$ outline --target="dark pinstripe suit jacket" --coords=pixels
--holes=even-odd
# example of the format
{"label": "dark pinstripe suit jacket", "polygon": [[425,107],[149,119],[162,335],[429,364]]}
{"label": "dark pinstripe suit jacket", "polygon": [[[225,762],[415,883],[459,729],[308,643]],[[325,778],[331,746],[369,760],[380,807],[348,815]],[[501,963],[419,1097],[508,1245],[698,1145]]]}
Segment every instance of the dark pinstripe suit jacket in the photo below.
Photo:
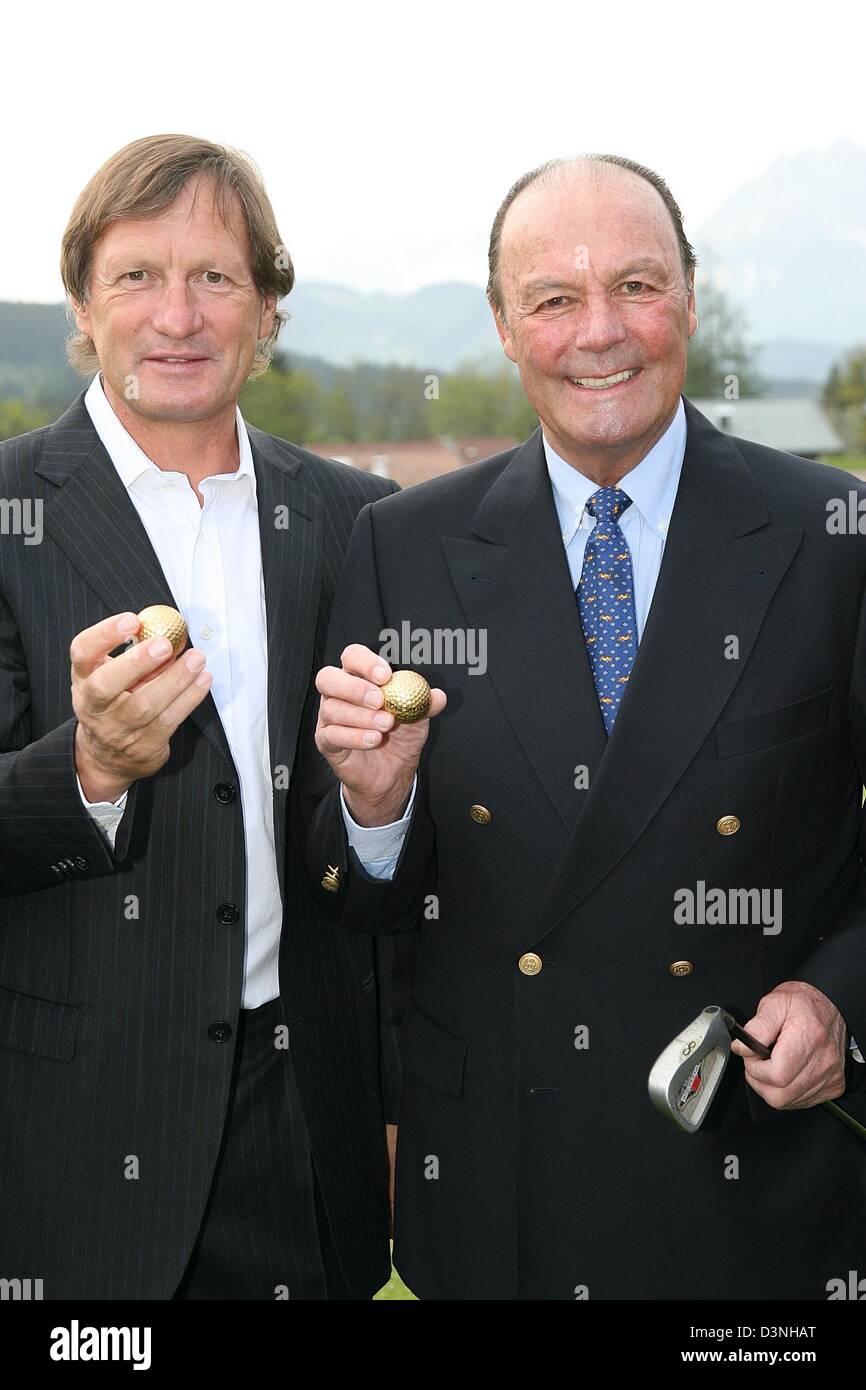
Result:
{"label": "dark pinstripe suit jacket", "polygon": [[[43,1278],[45,1298],[169,1298],[178,1284],[202,1218],[225,1118],[244,963],[244,917],[228,926],[216,915],[221,903],[245,903],[245,855],[240,797],[217,799],[215,787],[239,782],[222,726],[210,696],[174,734],[170,760],[157,776],[133,784],[113,854],[80,802],[75,777],[68,649],[75,633],[113,613],[174,600],[145,530],[87,414],[81,394],[56,424],[0,444],[0,497],[43,499],[44,539],[30,546],[19,536],[0,536],[0,1208],[0,1277]],[[277,860],[286,913],[281,950],[281,975],[291,1049],[316,1164],[345,1277],[356,1296],[369,1295],[388,1278],[385,1165],[378,1006],[383,1007],[372,940],[330,926],[313,901],[302,869],[303,805],[320,794],[330,775],[311,742],[318,700],[314,689],[333,593],[349,532],[359,508],[396,487],[249,428],[257,485],[268,630],[268,713],[272,767],[287,769],[274,790]],[[217,1021],[232,1026],[228,1046],[208,1032]],[[129,1155],[138,1157],[139,1178],[127,1177]],[[289,524],[274,526],[279,507]]]}

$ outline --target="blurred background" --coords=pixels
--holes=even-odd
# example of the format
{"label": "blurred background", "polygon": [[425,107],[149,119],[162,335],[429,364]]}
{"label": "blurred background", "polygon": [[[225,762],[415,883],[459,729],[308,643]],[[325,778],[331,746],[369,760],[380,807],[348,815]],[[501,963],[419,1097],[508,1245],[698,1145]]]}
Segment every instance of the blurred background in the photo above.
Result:
{"label": "blurred background", "polygon": [[4,133],[0,275],[0,438],[52,421],[87,384],[65,364],[66,314],[58,268],[60,239],[76,195],[101,163],[121,145],[146,134],[178,130],[242,148],[261,170],[298,275],[276,362],[241,398],[244,416],[266,430],[407,484],[472,463],[526,437],[537,424],[513,368],[503,356],[483,291],[489,228],[498,205],[516,177],[548,158],[592,151],[624,154],[656,169],[669,182],[698,255],[698,332],[692,341],[686,393],[721,429],[866,475],[866,103],[863,84],[863,22],[849,4],[758,6],[737,0],[704,11],[677,2],[650,7],[627,0],[602,12],[540,0],[530,5],[440,3],[412,8],[382,0],[304,8],[152,3],[126,7],[95,0],[83,11],[45,5],[6,16],[0,104]]}

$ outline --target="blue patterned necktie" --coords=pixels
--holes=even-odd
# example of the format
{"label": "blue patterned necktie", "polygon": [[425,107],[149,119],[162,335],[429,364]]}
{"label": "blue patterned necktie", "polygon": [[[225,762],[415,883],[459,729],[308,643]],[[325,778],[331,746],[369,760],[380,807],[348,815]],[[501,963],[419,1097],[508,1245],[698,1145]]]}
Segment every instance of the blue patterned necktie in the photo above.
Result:
{"label": "blue patterned necktie", "polygon": [[637,634],[631,556],[617,518],[631,505],[631,499],[619,488],[611,486],[599,489],[586,504],[588,512],[595,518],[595,525],[587,541],[582,571],[576,593],[584,636],[606,730],[610,735],[637,653]]}

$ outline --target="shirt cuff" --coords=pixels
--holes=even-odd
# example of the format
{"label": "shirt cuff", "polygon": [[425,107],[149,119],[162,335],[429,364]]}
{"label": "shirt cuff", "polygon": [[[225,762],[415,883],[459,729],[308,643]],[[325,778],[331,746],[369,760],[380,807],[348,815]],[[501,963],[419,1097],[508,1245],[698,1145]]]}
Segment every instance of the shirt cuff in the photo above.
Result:
{"label": "shirt cuff", "polygon": [[76,773],[76,779],[80,796],[84,807],[103,832],[111,847],[114,848],[117,830],[124,813],[127,801],[128,791],[124,792],[118,800],[114,802],[107,801],[92,803],[88,801],[84,793],[80,780]]}
{"label": "shirt cuff", "polygon": [[348,843],[355,851],[365,871],[373,877],[388,878],[392,875],[401,851],[411,819],[417,784],[416,775],[406,810],[400,820],[381,826],[363,827],[354,821],[347,808],[342,784],[340,788],[341,808],[347,832]]}
{"label": "shirt cuff", "polygon": [[861,1050],[854,1039],[855,1038],[849,1036],[849,1042],[848,1047],[851,1054],[856,1061],[862,1064],[866,1061]]}

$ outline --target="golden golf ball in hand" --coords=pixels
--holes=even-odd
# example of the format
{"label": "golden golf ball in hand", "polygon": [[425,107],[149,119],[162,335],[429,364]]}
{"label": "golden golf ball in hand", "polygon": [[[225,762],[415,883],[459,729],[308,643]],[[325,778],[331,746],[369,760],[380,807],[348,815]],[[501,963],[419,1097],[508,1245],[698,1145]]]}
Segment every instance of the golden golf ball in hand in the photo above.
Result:
{"label": "golden golf ball in hand", "polygon": [[383,709],[394,716],[397,722],[415,722],[426,717],[430,706],[431,692],[429,684],[420,674],[409,670],[402,670],[395,673],[389,682],[382,687],[384,700]]}
{"label": "golden golf ball in hand", "polygon": [[187,643],[187,627],[180,613],[169,605],[152,605],[143,609],[138,615],[141,625],[139,632],[133,640],[143,642],[158,637],[166,637],[171,643],[173,656],[177,657]]}

